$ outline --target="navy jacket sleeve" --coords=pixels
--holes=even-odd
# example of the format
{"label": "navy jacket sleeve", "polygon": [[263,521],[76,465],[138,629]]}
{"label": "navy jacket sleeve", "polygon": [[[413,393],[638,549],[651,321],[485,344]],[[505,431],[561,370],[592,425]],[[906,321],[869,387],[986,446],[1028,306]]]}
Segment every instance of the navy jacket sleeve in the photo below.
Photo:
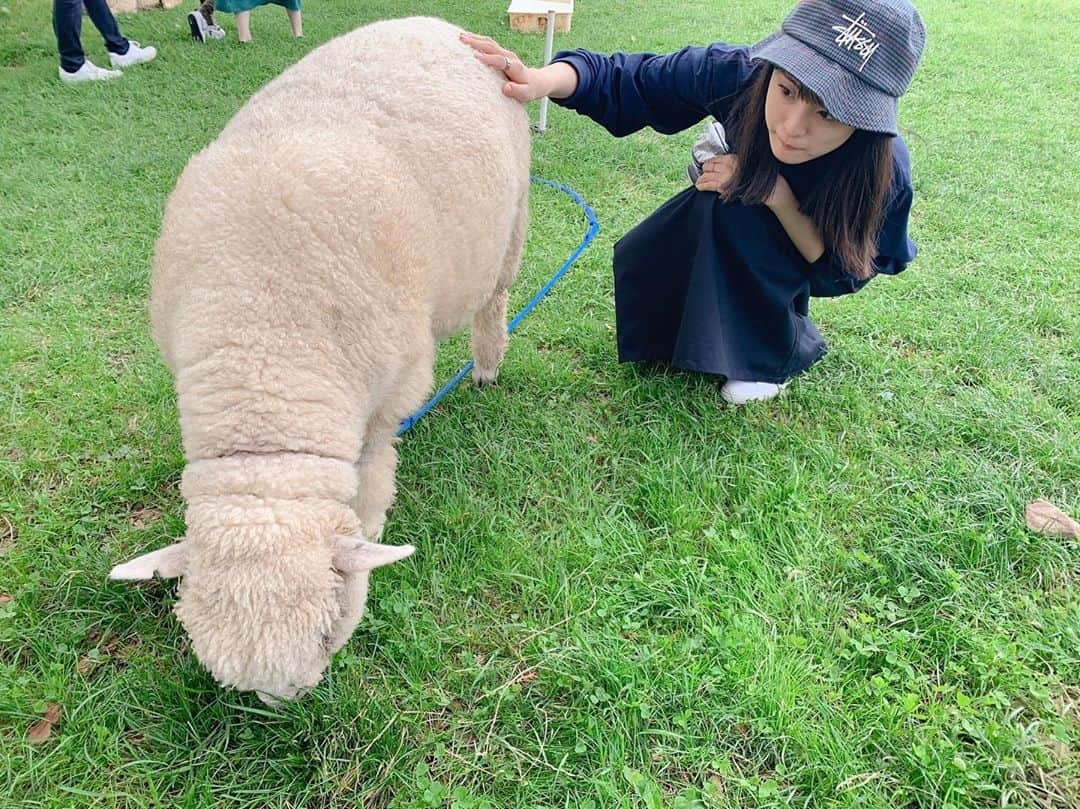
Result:
{"label": "navy jacket sleeve", "polygon": [[[878,255],[875,261],[875,273],[894,275],[904,270],[917,254],[917,248],[908,235],[908,221],[913,198],[913,189],[910,178],[910,161],[906,146],[900,137],[893,140],[894,174],[890,194],[878,239]],[[833,251],[827,249],[821,258],[809,265],[810,294],[817,297],[832,297],[857,292],[871,279],[859,280],[849,274]]]}
{"label": "navy jacket sleeve", "polygon": [[739,93],[749,82],[754,69],[746,47],[717,43],[706,47],[692,46],[668,55],[617,53],[607,56],[584,50],[559,52],[553,60],[570,64],[578,74],[578,86],[570,97],[552,101],[593,119],[618,137],[649,127],[666,134],[682,131],[711,115],[723,122]]}

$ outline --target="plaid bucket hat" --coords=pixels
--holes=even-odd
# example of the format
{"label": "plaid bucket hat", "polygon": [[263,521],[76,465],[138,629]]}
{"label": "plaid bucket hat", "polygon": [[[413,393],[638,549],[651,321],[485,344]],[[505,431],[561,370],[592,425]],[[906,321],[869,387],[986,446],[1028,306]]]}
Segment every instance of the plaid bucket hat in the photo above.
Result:
{"label": "plaid bucket hat", "polygon": [[897,136],[897,100],[908,87],[923,50],[926,33],[922,19],[909,0],[804,0],[786,17],[780,31],[751,46],[750,55],[781,68],[818,96],[834,118],[853,127]]}

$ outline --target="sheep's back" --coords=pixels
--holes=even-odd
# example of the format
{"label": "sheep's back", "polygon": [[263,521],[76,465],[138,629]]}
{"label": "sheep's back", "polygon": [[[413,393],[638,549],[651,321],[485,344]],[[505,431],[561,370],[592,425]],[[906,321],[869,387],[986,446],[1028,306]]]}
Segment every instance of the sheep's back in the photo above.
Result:
{"label": "sheep's back", "polygon": [[[221,146],[257,155],[264,151],[303,153],[336,164],[319,185],[336,198],[364,198],[372,211],[396,210],[417,251],[436,259],[430,288],[436,300],[444,300],[449,290],[473,279],[476,272],[499,264],[519,207],[527,195],[529,163],[528,116],[520,104],[502,96],[500,75],[478,63],[471,50],[457,40],[460,29],[440,19],[416,17],[377,23],[360,28],[322,46],[258,92],[220,135]],[[484,285],[488,277],[474,279]]]}
{"label": "sheep's back", "polygon": [[[355,248],[381,230],[383,242],[406,238],[433,303],[466,308],[472,287],[488,287],[501,265],[512,228],[528,192],[529,140],[527,115],[521,105],[501,95],[499,75],[480,64],[457,38],[459,28],[432,18],[408,18],[364,26],[321,46],[255,94],[228,124],[218,138],[188,164],[167,207],[157,254],[175,255],[176,261],[156,261],[155,276],[177,275],[185,285],[197,284],[201,274],[218,287],[246,247],[266,265],[265,272],[281,272],[267,259],[287,246],[289,262],[302,264],[306,275],[327,271],[326,284],[339,283],[343,268],[324,261],[328,250],[338,249],[342,260],[354,265],[370,257]],[[154,287],[172,287],[165,276]],[[378,266],[362,268],[364,273],[379,273]]]}

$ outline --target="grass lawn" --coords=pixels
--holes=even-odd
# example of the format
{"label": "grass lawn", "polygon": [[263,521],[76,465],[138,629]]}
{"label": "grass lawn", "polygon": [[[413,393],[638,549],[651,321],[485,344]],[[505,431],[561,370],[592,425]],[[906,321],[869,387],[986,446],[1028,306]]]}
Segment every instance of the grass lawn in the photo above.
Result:
{"label": "grass lawn", "polygon": [[[189,157],[208,143],[252,92],[318,44],[363,22],[411,13],[434,14],[498,38],[536,64],[544,38],[509,33],[503,0],[311,0],[305,6],[306,40],[292,41],[281,9],[256,9],[251,47],[237,44],[232,17],[220,15],[230,38],[203,46],[188,41],[184,7],[121,18],[126,35],[159,48],[159,58],[113,82],[71,88],[60,83],[46,0],[0,0],[0,807],[594,807],[1080,807],[1080,544],[1027,531],[1023,506],[1039,496],[1080,517],[1080,136],[1075,93],[1080,79],[1080,5],[1073,0],[920,0],[930,34],[923,66],[900,108],[917,194],[911,229],[921,255],[904,275],[879,279],[858,295],[811,304],[832,351],[779,401],[738,410],[721,405],[713,378],[617,364],[610,264],[612,242],[681,187],[693,132],[614,139],[583,118],[553,107],[549,133],[535,138],[534,173],[575,187],[594,207],[604,230],[576,266],[515,333],[497,387],[457,390],[402,440],[399,491],[385,541],[418,545],[415,556],[374,575],[368,617],[306,700],[271,712],[252,695],[221,691],[200,667],[171,611],[176,586],[158,581],[132,587],[105,581],[110,566],[182,534],[181,453],[171,379],[149,340],[146,309],[150,257],[166,197]],[[749,43],[774,30],[789,0],[579,0],[572,31],[557,46],[664,51],[716,39]],[[539,185],[515,312],[571,252],[587,226],[573,202]],[[32,746],[27,736],[51,704],[63,710],[48,739]],[[467,358],[460,338],[440,352],[440,379]],[[91,60],[108,64],[99,36],[87,20],[82,33]]]}

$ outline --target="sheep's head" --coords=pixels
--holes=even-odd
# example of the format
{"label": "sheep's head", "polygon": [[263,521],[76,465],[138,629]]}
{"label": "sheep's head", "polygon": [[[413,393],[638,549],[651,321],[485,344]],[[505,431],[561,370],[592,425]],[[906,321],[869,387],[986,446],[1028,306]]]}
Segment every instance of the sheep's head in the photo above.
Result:
{"label": "sheep's head", "polygon": [[202,498],[190,504],[187,514],[188,534],[184,540],[113,568],[110,579],[147,579],[157,573],[164,577],[182,576],[175,612],[189,635],[197,657],[222,685],[256,691],[264,700],[292,699],[318,683],[332,655],[346,642],[363,614],[370,570],[411,555],[413,547],[383,545],[363,539],[352,511],[338,502],[261,499],[236,495]]}

